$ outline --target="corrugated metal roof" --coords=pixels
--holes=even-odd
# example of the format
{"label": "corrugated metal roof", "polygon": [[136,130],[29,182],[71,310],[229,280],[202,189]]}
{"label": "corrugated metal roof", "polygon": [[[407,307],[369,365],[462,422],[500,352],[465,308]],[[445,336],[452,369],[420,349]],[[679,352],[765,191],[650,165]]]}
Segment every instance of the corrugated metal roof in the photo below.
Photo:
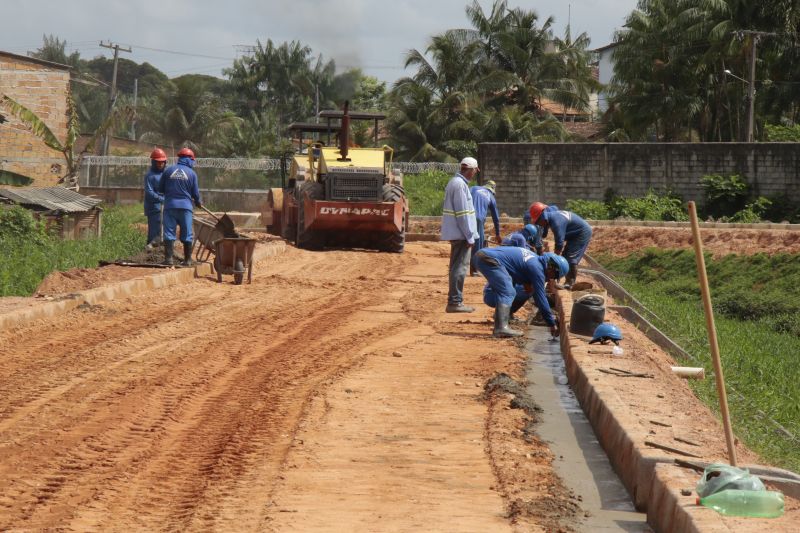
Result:
{"label": "corrugated metal roof", "polygon": [[102,200],[85,196],[63,187],[50,187],[48,188],[26,188],[0,189],[0,196],[20,205],[37,206],[50,210],[59,210],[67,212],[82,212],[87,211],[98,205]]}

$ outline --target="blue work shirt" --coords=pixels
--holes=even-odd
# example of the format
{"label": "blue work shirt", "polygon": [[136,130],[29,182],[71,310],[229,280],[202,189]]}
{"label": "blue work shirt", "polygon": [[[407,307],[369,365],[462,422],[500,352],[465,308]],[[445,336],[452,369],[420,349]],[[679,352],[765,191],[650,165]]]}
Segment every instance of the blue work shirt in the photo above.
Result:
{"label": "blue work shirt", "polygon": [[158,189],[163,170],[157,170],[153,164],[145,176],[144,191],[144,214],[148,215],[160,213],[164,199],[163,194],[159,193]]}
{"label": "blue work shirt", "polygon": [[201,202],[197,176],[192,167],[194,166],[194,160],[188,157],[180,157],[177,164],[167,167],[163,173],[157,190],[164,195],[164,205],[166,209],[187,209],[192,210],[194,205],[202,203]]}
{"label": "blue work shirt", "polygon": [[548,225],[542,233],[542,237],[546,237],[548,228],[552,229],[555,242],[555,250],[557,254],[563,250],[565,242],[588,242],[592,234],[591,226],[583,219],[578,215],[570,211],[560,210],[556,205],[549,205],[542,213],[539,221],[546,221]]}
{"label": "blue work shirt", "polygon": [[487,214],[491,214],[495,230],[499,235],[499,214],[494,193],[485,187],[476,185],[470,188],[470,193],[472,197],[475,210],[475,217],[479,220],[486,220]]}
{"label": "blue work shirt", "polygon": [[550,326],[555,325],[555,320],[546,297],[545,286],[546,281],[545,274],[547,263],[547,257],[539,256],[529,250],[513,246],[501,246],[492,248],[484,248],[481,253],[497,261],[505,270],[511,278],[513,284],[528,285],[532,288],[532,296],[535,304],[542,314],[543,319]]}
{"label": "blue work shirt", "polygon": [[503,239],[501,243],[502,246],[514,246],[530,250],[530,247],[527,242],[524,234],[520,230],[512,233]]}

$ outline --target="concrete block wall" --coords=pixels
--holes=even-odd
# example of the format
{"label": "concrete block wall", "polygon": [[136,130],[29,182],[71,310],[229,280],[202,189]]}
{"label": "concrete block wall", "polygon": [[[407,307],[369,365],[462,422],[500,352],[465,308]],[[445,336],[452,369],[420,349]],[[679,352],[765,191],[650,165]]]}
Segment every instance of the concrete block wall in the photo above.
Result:
{"label": "concrete block wall", "polygon": [[[46,123],[60,141],[65,140],[67,128],[67,95],[69,90],[70,74],[68,67],[29,59],[24,57],[0,52],[0,94],[5,94],[32,111]],[[34,135],[21,122],[5,111],[1,111],[8,121],[0,125],[0,168],[28,176],[34,179],[33,186],[43,187],[56,185],[58,178],[65,174],[65,161],[61,153],[46,146],[42,140]]]}
{"label": "concrete block wall", "polygon": [[758,194],[765,196],[785,195],[794,201],[800,201],[800,143],[507,143],[481,143],[478,156],[483,180],[492,179],[498,183],[497,198],[500,210],[511,216],[520,216],[534,200],[563,207],[569,199],[602,200],[608,187],[625,196],[642,196],[650,189],[670,188],[687,200],[703,201],[703,192],[699,181],[702,176],[710,174],[739,174],[750,182]]}

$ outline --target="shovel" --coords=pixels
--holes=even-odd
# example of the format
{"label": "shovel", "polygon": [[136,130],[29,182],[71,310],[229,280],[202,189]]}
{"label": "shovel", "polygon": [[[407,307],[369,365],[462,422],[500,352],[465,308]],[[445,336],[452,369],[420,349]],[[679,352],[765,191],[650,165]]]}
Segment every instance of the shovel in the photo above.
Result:
{"label": "shovel", "polygon": [[235,238],[240,236],[235,229],[235,225],[232,219],[225,213],[222,217],[218,217],[204,206],[199,206],[203,210],[217,221],[215,228],[221,232],[225,238]]}

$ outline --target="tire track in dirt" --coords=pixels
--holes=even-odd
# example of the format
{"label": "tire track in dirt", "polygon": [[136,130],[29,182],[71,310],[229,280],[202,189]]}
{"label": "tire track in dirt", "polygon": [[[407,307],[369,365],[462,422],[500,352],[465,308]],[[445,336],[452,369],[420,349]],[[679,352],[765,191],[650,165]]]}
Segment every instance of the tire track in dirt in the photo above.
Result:
{"label": "tire track in dirt", "polygon": [[[352,313],[380,293],[383,278],[397,276],[404,262],[397,256],[335,253],[341,265],[324,255],[294,252],[286,260],[273,262],[282,275],[257,276],[249,291],[197,281],[189,288],[159,290],[159,303],[142,296],[106,306],[111,312],[74,312],[66,319],[17,329],[11,339],[4,333],[3,346],[13,350],[3,361],[2,371],[9,392],[21,387],[4,405],[0,446],[8,451],[26,450],[13,463],[0,460],[0,472],[10,484],[0,491],[1,527],[44,528],[67,524],[76,529],[123,529],[131,527],[190,529],[239,524],[246,515],[254,525],[286,448],[291,444],[291,431],[313,389],[357,355],[358,347],[385,332],[385,326],[352,328]],[[181,324],[207,318],[209,313],[216,317],[235,316],[221,324],[210,321],[202,331],[176,336]],[[27,369],[36,369],[40,378],[24,382]],[[329,333],[315,338],[310,336],[322,323]],[[347,325],[351,331],[341,339],[335,330]],[[43,328],[49,329],[47,338],[32,339]],[[271,338],[265,332],[281,331],[281,337]],[[341,280],[357,278],[356,287]]]}

